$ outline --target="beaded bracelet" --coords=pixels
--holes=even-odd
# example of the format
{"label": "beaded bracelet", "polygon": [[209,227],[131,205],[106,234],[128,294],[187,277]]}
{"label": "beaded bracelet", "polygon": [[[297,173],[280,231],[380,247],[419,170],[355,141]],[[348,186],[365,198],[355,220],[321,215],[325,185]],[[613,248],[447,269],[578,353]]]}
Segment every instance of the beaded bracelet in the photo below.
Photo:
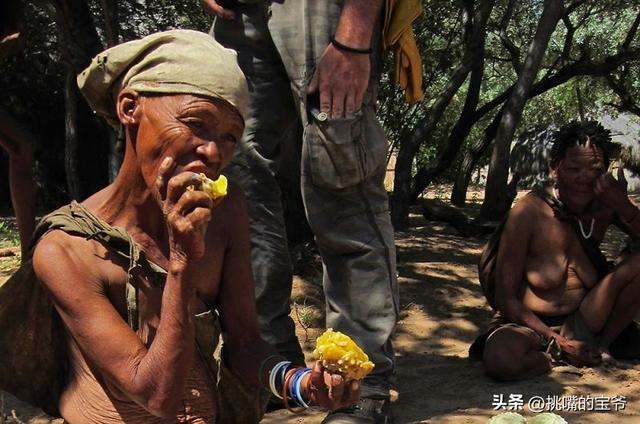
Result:
{"label": "beaded bracelet", "polygon": [[330,41],[333,46],[340,50],[352,53],[361,54],[371,54],[373,50],[370,48],[365,49],[357,48],[345,45],[336,40],[334,35],[330,36]]}

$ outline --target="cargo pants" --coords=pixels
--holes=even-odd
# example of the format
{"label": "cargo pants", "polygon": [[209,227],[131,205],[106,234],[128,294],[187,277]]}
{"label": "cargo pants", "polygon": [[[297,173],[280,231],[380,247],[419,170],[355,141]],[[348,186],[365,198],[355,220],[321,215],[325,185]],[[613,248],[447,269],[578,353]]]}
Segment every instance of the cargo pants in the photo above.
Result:
{"label": "cargo pants", "polygon": [[[250,112],[246,118],[244,135],[227,175],[244,190],[248,199],[252,239],[252,262],[261,335],[283,354],[295,361],[301,354],[289,313],[292,274],[280,193],[275,177],[282,160],[281,152],[300,151],[302,197],[307,217],[323,260],[323,284],[326,301],[326,325],[353,337],[369,355],[375,366],[373,373],[364,380],[362,397],[386,396],[395,364],[391,338],[398,316],[398,299],[394,237],[383,180],[386,170],[387,139],[375,115],[376,90],[379,73],[379,53],[372,60],[372,78],[361,110],[346,118],[320,120],[317,114],[317,100],[305,94],[316,65],[337,25],[341,9],[341,0],[259,0],[251,4],[240,3],[233,7],[237,16],[232,20],[216,18],[211,33],[220,43],[237,51],[239,63],[247,78],[250,94]],[[304,129],[302,144],[292,136],[300,124]],[[378,47],[380,33],[373,34]],[[286,146],[282,143],[298,143],[297,147]]]}

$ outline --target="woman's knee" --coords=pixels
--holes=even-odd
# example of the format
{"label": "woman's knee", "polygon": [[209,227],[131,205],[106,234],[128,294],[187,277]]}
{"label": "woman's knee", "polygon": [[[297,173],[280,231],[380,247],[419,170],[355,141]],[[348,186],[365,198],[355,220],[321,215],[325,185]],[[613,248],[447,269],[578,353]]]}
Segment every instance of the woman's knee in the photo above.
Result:
{"label": "woman's knee", "polygon": [[532,342],[528,336],[506,328],[496,330],[487,340],[483,356],[483,362],[486,373],[491,377],[497,380],[508,381],[522,379],[527,370],[524,367],[525,361],[525,357],[532,348]]}
{"label": "woman's knee", "polygon": [[485,371],[490,377],[496,380],[505,381],[515,380],[519,379],[524,371],[521,366],[522,361],[522,357],[507,349],[499,350],[485,350],[485,353],[483,357],[483,363]]}

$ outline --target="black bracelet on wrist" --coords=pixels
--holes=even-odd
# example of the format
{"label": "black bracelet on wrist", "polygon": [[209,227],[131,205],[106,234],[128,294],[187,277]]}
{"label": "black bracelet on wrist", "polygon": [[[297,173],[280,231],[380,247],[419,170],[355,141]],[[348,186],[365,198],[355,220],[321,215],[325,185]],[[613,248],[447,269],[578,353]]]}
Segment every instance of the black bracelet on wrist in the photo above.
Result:
{"label": "black bracelet on wrist", "polygon": [[371,54],[373,50],[370,48],[365,49],[357,48],[345,45],[336,40],[334,35],[330,36],[330,41],[333,46],[340,50],[347,52],[359,54]]}

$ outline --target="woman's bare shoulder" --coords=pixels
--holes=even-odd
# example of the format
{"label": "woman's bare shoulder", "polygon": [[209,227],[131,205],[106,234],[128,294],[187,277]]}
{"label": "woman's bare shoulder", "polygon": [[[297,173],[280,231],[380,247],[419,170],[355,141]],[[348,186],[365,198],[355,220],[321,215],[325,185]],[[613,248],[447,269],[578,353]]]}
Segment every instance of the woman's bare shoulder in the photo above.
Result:
{"label": "woman's bare shoulder", "polygon": [[81,277],[86,281],[94,279],[107,261],[107,253],[105,248],[95,241],[69,234],[61,230],[52,230],[41,237],[34,250],[33,257],[33,265],[35,273],[46,286],[58,280],[66,278],[70,279]]}
{"label": "woman's bare shoulder", "polygon": [[510,213],[510,217],[526,220],[538,219],[552,211],[545,201],[535,194],[530,192],[516,202]]}

